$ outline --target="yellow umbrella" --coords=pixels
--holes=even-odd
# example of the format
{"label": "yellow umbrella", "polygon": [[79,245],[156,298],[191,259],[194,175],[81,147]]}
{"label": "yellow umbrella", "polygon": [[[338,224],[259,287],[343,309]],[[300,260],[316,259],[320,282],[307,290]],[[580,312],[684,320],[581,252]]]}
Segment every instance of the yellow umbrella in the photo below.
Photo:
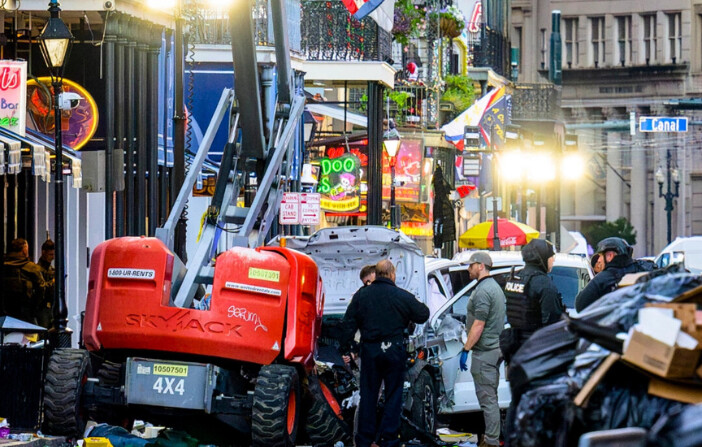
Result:
{"label": "yellow umbrella", "polygon": [[[526,245],[531,240],[539,237],[539,232],[531,227],[516,221],[505,219],[498,219],[497,227],[501,247]],[[463,248],[486,249],[493,249],[493,220],[480,223],[470,228],[459,237],[459,247]]]}

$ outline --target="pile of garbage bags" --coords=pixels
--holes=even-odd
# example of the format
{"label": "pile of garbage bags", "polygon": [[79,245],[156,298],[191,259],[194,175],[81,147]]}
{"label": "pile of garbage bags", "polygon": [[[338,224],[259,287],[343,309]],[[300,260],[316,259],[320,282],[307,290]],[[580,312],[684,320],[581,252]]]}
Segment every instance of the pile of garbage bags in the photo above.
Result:
{"label": "pile of garbage bags", "polygon": [[595,385],[585,404],[576,405],[575,399],[592,375],[611,353],[622,354],[622,333],[626,333],[637,321],[639,309],[650,303],[665,303],[702,285],[700,276],[686,273],[657,272],[630,286],[621,288],[603,297],[580,314],[577,319],[566,318],[535,333],[512,358],[508,372],[512,394],[512,404],[506,422],[507,443],[510,447],[576,446],[583,434],[604,430],[620,429],[626,427],[640,427],[645,429],[645,438],[638,444],[625,444],[647,446],[702,446],[702,406],[688,404],[651,395],[648,389],[649,375],[635,371],[631,366],[616,362]]}

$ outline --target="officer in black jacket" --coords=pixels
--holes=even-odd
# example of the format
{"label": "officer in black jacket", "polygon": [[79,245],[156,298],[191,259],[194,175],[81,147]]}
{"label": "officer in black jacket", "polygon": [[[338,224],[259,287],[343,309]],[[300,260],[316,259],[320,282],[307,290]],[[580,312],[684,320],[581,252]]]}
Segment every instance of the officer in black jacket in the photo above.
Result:
{"label": "officer in black jacket", "polygon": [[[359,328],[361,336],[361,363],[359,418],[358,431],[355,437],[356,447],[369,447],[374,443],[381,447],[392,447],[399,446],[399,434],[406,355],[404,344],[404,333],[410,322],[423,323],[429,319],[429,309],[411,294],[395,285],[395,268],[390,260],[382,260],[376,266],[376,278],[374,282],[358,290],[352,299],[344,317],[342,339],[342,346],[349,346],[355,332]],[[384,381],[385,404],[380,427],[376,429],[377,404],[380,387]]]}
{"label": "officer in black jacket", "polygon": [[555,255],[552,243],[542,239],[534,239],[522,248],[521,253],[526,267],[516,276],[512,276],[507,282],[505,286],[507,320],[511,327],[511,346],[503,350],[503,354],[506,360],[538,329],[559,320],[565,309],[562,302],[561,296],[552,280],[547,274],[552,269]]}
{"label": "officer in black jacket", "polygon": [[649,271],[653,268],[645,263],[638,263],[632,259],[632,248],[624,239],[617,237],[611,237],[604,239],[598,243],[596,253],[604,258],[605,266],[603,271],[596,275],[576,297],[575,302],[575,307],[578,312],[584,309],[604,295],[616,289],[619,282],[625,274],[643,271]]}

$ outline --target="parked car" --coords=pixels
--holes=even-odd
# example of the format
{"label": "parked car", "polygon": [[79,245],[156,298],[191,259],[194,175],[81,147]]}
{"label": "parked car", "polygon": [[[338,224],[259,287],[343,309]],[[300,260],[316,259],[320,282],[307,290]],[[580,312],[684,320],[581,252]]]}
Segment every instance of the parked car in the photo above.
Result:
{"label": "parked car", "polygon": [[[577,295],[594,276],[591,266],[587,258],[581,256],[561,253],[556,253],[553,269],[549,274],[562,296],[563,302],[567,309],[574,309],[575,298]],[[516,271],[520,270],[524,265],[520,251],[490,251],[490,255],[493,261],[493,277],[497,268],[510,267],[515,267]],[[453,260],[466,263],[472,252],[468,251],[457,253]],[[508,274],[502,274],[497,279],[500,284],[504,286]]]}
{"label": "parked car", "polygon": [[[444,260],[427,260],[426,265],[431,303],[438,303],[445,297],[442,306],[432,313],[429,323],[430,329],[427,345],[439,347],[436,354],[443,362],[442,369],[445,395],[440,398],[439,414],[450,414],[480,411],[472,376],[469,371],[460,371],[457,367],[457,356],[464,343],[457,343],[454,339],[453,321],[466,322],[467,303],[476,284],[476,281],[467,280],[467,262],[472,252],[460,252],[452,261]],[[561,293],[567,309],[573,309],[575,297],[585,286],[594,275],[587,259],[577,255],[557,254],[552,271],[550,275]],[[520,251],[491,251],[490,253],[493,263],[491,274],[502,287],[513,271],[518,272],[524,265]],[[501,408],[508,408],[511,396],[503,365],[501,365],[498,389],[498,402]],[[446,324],[446,316],[450,316],[451,324]],[[441,340],[440,344],[432,338]],[[438,287],[431,285],[436,282]],[[442,289],[445,293],[440,295]]]}
{"label": "parked car", "polygon": [[[397,266],[396,285],[409,291],[430,308],[430,321],[417,327],[409,336],[409,365],[405,387],[405,414],[409,416],[403,424],[403,437],[408,440],[417,435],[416,426],[432,434],[435,430],[437,413],[452,414],[480,411],[471,374],[459,370],[459,355],[465,339],[466,304],[476,282],[470,279],[465,261],[425,257],[417,245],[402,233],[382,227],[365,226],[329,228],[321,230],[310,236],[284,238],[286,246],[310,255],[318,266],[325,289],[325,303],[318,357],[318,380],[323,393],[307,422],[307,431],[316,433],[312,443],[325,444],[350,440],[358,394],[357,380],[341,359],[337,330],[352,296],[362,285],[358,275],[363,266],[388,258]],[[562,285],[568,296],[572,295],[571,306],[575,295],[587,282],[592,274],[586,259],[576,256],[559,256],[555,266],[567,269],[561,274],[555,268],[557,277],[570,278]],[[519,252],[495,254],[493,274],[505,278],[514,268],[523,266]],[[509,387],[502,369],[498,392],[500,408],[507,408],[510,401]],[[281,240],[275,239],[271,244],[278,244]]]}
{"label": "parked car", "polygon": [[693,236],[689,237],[678,237],[661,251],[661,252],[655,259],[655,263],[660,269],[676,263],[683,264],[686,269],[693,273],[702,274],[702,236]]}

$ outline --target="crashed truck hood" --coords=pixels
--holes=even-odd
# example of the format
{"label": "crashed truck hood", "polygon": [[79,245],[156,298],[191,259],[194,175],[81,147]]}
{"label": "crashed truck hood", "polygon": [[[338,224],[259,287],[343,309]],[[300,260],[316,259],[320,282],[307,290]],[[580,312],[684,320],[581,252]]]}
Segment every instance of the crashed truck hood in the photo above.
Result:
{"label": "crashed truck hood", "polygon": [[[324,315],[343,315],[353,295],[361,286],[359,275],[361,268],[366,265],[374,264],[383,259],[390,259],[396,267],[396,285],[413,293],[422,302],[426,303],[426,280],[424,264],[424,255],[415,242],[401,232],[378,226],[352,226],[322,229],[308,237],[298,237],[286,238],[286,246],[309,255],[317,263],[323,282],[325,294]],[[280,240],[276,238],[271,244],[278,245]]]}

